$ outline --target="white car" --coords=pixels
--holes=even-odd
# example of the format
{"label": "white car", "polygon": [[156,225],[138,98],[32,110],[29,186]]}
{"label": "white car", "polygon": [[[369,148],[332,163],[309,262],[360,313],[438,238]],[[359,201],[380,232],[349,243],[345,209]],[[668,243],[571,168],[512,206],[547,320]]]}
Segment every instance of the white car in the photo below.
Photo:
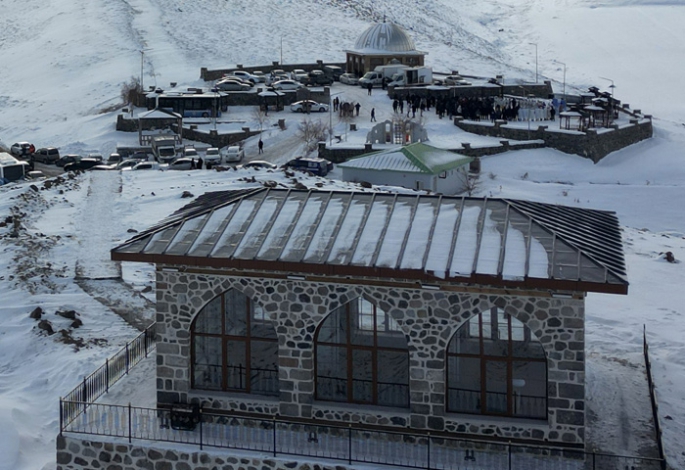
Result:
{"label": "white car", "polygon": [[340,76],[339,81],[342,83],[350,85],[358,85],[359,83],[359,79],[352,73],[345,73]]}
{"label": "white car", "polygon": [[280,80],[273,83],[272,85],[275,90],[296,90],[303,87],[301,83],[294,80]]}
{"label": "white car", "polygon": [[256,77],[259,80],[256,80],[260,83],[265,83],[266,81],[266,76],[263,71],[259,70],[256,70],[252,72],[252,75]]}
{"label": "white car", "polygon": [[259,82],[259,78],[255,75],[251,74],[246,71],[239,70],[233,72],[232,75],[236,77],[240,78],[245,81],[248,81],[254,84],[255,83]]}
{"label": "white car", "polygon": [[451,75],[446,77],[443,81],[444,85],[451,86],[464,86],[471,85],[471,83],[467,81],[462,77],[458,75]]}
{"label": "white car", "polygon": [[145,161],[138,163],[131,168],[132,171],[141,170],[156,170],[160,169],[160,167],[159,163],[151,161]]}
{"label": "white car", "polygon": [[329,109],[329,105],[324,103],[320,103],[313,100],[301,100],[303,101],[298,101],[291,104],[290,108],[292,112],[298,112],[302,113],[309,112],[327,112]]}
{"label": "white car", "polygon": [[222,153],[224,157],[226,162],[240,162],[244,157],[244,150],[238,146],[230,146],[222,149]]}
{"label": "white car", "polygon": [[240,81],[229,79],[223,79],[215,84],[215,89],[222,91],[250,91],[252,87],[248,84],[244,83]]}
{"label": "white car", "polygon": [[169,164],[168,169],[171,170],[190,170],[194,165],[193,159],[184,157],[181,157]]}
{"label": "white car", "polygon": [[298,81],[303,81],[307,79],[308,75],[306,71],[302,69],[295,69],[290,72],[290,75],[291,79]]}
{"label": "white car", "polygon": [[212,147],[206,150],[205,154],[204,163],[208,169],[212,167],[221,163],[221,156],[218,148]]}
{"label": "white car", "polygon": [[253,160],[242,165],[238,168],[248,168],[260,170],[277,170],[278,166],[270,162],[265,161],[261,160]]}

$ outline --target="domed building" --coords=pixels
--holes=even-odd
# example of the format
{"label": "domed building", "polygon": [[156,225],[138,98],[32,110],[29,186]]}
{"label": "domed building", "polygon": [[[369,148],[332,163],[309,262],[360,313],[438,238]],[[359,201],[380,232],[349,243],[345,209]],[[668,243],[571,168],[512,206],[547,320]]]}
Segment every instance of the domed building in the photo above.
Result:
{"label": "domed building", "polygon": [[373,70],[378,66],[393,63],[399,63],[410,66],[423,66],[426,52],[416,50],[415,44],[405,31],[396,24],[385,21],[370,27],[358,38],[353,49],[345,50],[347,57],[347,71],[360,76],[368,71]]}

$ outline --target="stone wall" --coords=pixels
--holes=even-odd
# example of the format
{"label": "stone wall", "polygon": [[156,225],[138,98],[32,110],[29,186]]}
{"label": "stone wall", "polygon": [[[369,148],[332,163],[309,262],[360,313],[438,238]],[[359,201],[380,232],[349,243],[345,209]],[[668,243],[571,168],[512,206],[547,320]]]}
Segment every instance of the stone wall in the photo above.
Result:
{"label": "stone wall", "polygon": [[574,154],[588,158],[596,163],[610,153],[624,148],[653,136],[652,119],[631,119],[631,123],[623,126],[615,125],[607,129],[590,129],[586,132],[559,130],[555,122],[555,128],[551,128],[547,125],[531,124],[531,130],[507,126],[507,121],[499,120],[494,123],[466,121],[458,117],[454,119],[454,125],[467,132],[476,134],[515,140],[540,140],[544,142],[544,146],[556,149],[566,153]]}
{"label": "stone wall", "polygon": [[341,67],[344,71],[346,67],[346,62],[324,62],[320,59],[315,63],[293,64],[282,64],[281,66],[277,60],[270,65],[261,65],[244,67],[239,65],[237,67],[221,69],[210,70],[204,67],[200,70],[200,78],[206,81],[213,81],[218,79],[227,74],[240,70],[246,71],[250,73],[258,70],[267,75],[273,70],[280,69],[289,72],[295,69],[302,69],[308,72],[317,69],[321,69],[326,65],[335,65]]}
{"label": "stone wall", "polygon": [[295,470],[344,470],[358,468],[341,462],[333,464],[314,463],[305,458],[269,457],[260,452],[248,457],[245,453],[228,450],[205,451],[195,450],[180,450],[171,445],[165,448],[164,445],[150,446],[127,443],[124,439],[116,443],[87,440],[61,435],[57,439],[57,470],[91,470],[95,469],[118,470]]}
{"label": "stone wall", "polygon": [[410,94],[426,97],[446,98],[450,97],[467,98],[475,98],[492,97],[505,95],[524,96],[533,96],[546,99],[554,94],[550,80],[540,84],[507,85],[503,87],[499,85],[494,84],[467,86],[448,86],[436,88],[428,88],[419,86],[409,87],[388,87],[388,95],[391,97],[405,97]]}
{"label": "stone wall", "polygon": [[[520,297],[502,292],[497,294],[434,291],[412,288],[360,286],[365,280],[341,280],[337,283],[311,282],[267,278],[261,273],[214,275],[174,272],[157,270],[157,322],[158,334],[157,359],[157,398],[160,405],[176,403],[197,403],[206,408],[263,413],[267,408],[287,417],[328,420],[415,428],[419,430],[447,431],[479,436],[495,436],[507,439],[528,439],[579,444],[584,443],[584,301],[580,299],[555,299],[544,293]],[[460,326],[471,317],[494,307],[500,308],[527,326],[546,351],[548,371],[548,421],[537,421],[461,415],[446,412],[445,352],[449,341]],[[405,410],[389,408],[341,405],[314,400],[314,335],[317,327],[330,312],[361,295],[395,318],[407,337],[410,354],[410,408]],[[190,328],[194,317],[210,300],[229,289],[237,289],[261,305],[269,313],[279,337],[279,365],[280,397],[271,401],[241,394],[208,392],[190,389]]]}

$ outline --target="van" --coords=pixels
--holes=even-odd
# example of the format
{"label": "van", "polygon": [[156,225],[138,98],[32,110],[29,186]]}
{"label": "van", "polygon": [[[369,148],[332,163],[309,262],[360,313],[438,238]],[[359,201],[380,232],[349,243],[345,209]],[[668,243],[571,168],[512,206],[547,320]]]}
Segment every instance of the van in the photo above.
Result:
{"label": "van", "polygon": [[292,160],[291,160],[284,165],[284,167],[307,172],[317,176],[327,176],[329,169],[329,163],[327,160],[320,158],[312,158],[298,157]]}

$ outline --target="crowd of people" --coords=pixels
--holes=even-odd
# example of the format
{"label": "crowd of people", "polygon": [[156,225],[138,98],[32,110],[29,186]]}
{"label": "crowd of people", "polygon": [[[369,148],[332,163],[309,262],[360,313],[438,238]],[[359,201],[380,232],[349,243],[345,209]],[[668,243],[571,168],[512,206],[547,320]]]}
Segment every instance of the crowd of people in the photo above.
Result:
{"label": "crowd of people", "polygon": [[487,120],[494,121],[500,119],[511,121],[535,121],[554,120],[560,111],[564,110],[566,105],[563,100],[506,96],[502,97],[440,97],[432,96],[424,97],[413,94],[409,94],[404,97],[398,96],[393,97],[392,107],[394,112],[413,118],[417,115],[421,116],[432,108],[440,118],[447,117],[451,119],[455,116],[461,116],[469,120]]}

